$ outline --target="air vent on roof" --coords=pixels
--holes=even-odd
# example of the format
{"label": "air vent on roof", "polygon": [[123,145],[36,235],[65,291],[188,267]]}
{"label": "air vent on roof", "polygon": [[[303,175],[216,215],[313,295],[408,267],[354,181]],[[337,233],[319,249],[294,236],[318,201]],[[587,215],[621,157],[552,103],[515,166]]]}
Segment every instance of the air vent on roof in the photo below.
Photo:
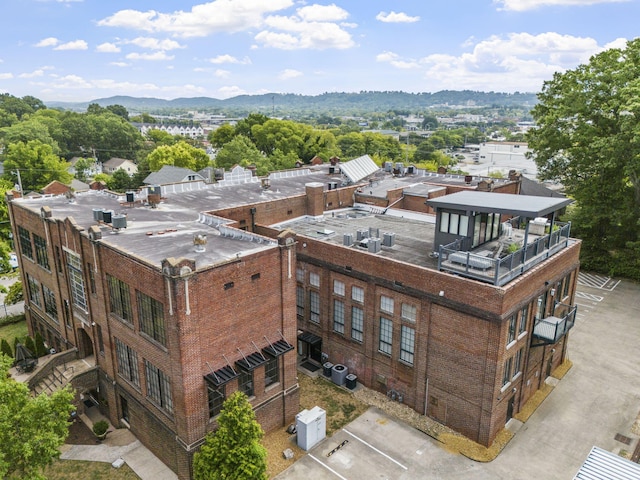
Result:
{"label": "air vent on roof", "polygon": [[121,214],[117,214],[112,216],[112,227],[115,229],[119,229],[126,228],[127,226],[127,219],[126,215]]}
{"label": "air vent on roof", "polygon": [[358,230],[356,233],[356,240],[359,241],[369,237],[369,231],[367,230]]}
{"label": "air vent on roof", "polygon": [[352,246],[353,244],[353,234],[349,233],[345,233],[343,236],[343,245],[346,246]]}
{"label": "air vent on roof", "polygon": [[109,224],[112,222],[113,210],[104,210],[103,213],[103,221],[108,224]]}
{"label": "air vent on roof", "polygon": [[105,219],[103,217],[104,209],[102,208],[94,208],[93,211],[93,217],[95,221],[101,222]]}
{"label": "air vent on roof", "polygon": [[395,233],[391,232],[385,232],[383,235],[382,245],[386,246],[387,247],[393,247],[395,243]]}
{"label": "air vent on roof", "polygon": [[374,239],[369,239],[367,246],[369,253],[377,253],[381,250],[380,249],[381,242],[379,238],[372,238]]}

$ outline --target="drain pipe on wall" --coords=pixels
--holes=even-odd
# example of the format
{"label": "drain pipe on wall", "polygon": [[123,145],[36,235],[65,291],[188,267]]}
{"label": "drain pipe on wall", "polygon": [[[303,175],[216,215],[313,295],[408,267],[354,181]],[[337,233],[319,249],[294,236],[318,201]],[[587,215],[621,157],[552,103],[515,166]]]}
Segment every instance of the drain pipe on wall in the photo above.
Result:
{"label": "drain pipe on wall", "polygon": [[426,380],[425,389],[425,401],[424,412],[424,416],[427,416],[428,398],[428,389],[429,381],[427,376]]}

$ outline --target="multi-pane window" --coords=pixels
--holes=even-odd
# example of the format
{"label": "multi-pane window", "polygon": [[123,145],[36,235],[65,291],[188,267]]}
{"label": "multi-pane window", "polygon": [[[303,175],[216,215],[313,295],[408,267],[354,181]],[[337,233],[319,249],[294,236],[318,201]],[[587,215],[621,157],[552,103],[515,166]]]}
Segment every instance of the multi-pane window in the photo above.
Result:
{"label": "multi-pane window", "polygon": [[571,273],[564,278],[563,285],[562,298],[568,297],[570,292],[571,278]]}
{"label": "multi-pane window", "polygon": [[415,329],[403,325],[401,328],[400,355],[400,360],[406,363],[413,365],[414,361],[415,337]]}
{"label": "multi-pane window", "polygon": [[355,340],[359,342],[363,341],[363,323],[364,314],[362,309],[358,307],[353,306],[351,316],[351,337]]}
{"label": "multi-pane window", "polygon": [[58,324],[58,314],[56,300],[54,292],[45,286],[43,284],[42,288],[44,303],[45,312]]}
{"label": "multi-pane window", "polygon": [[392,351],[393,325],[391,320],[381,317],[380,320],[379,347],[379,351],[388,355],[391,355]]}
{"label": "multi-pane window", "polygon": [[333,329],[335,332],[343,334],[345,325],[344,312],[344,303],[338,300],[334,300],[333,323]]}
{"label": "multi-pane window", "polygon": [[90,290],[91,294],[96,294],[96,289],[95,274],[92,267],[90,263],[88,263],[87,266],[87,270],[89,278]]}
{"label": "multi-pane window", "polygon": [[98,344],[98,346],[100,354],[104,355],[105,351],[104,350],[104,343],[102,329],[100,325],[96,325]]}
{"label": "multi-pane window", "polygon": [[317,273],[311,272],[309,276],[309,284],[315,287],[319,287],[320,285],[320,275]]}
{"label": "multi-pane window", "polygon": [[520,319],[518,331],[518,334],[521,334],[525,332],[527,323],[529,306],[527,305],[522,308],[522,309],[520,313]]}
{"label": "multi-pane window", "polygon": [[29,259],[33,260],[33,251],[31,241],[31,236],[29,231],[22,227],[18,226],[19,241],[22,255],[29,258]]}
{"label": "multi-pane window", "polygon": [[114,277],[107,275],[110,298],[110,311],[117,316],[128,323],[132,323],[132,312],[129,288],[128,284]]}
{"label": "multi-pane window", "polygon": [[320,321],[320,297],[319,293],[314,291],[309,291],[310,305],[310,319],[312,322],[319,323]]}
{"label": "multi-pane window", "polygon": [[238,385],[239,391],[244,393],[249,397],[253,397],[254,393],[253,371],[246,371],[241,369],[239,370]]}
{"label": "multi-pane window", "polygon": [[304,274],[304,270],[300,268],[297,268],[296,271],[296,280],[301,283],[305,282],[304,281],[305,276]]}
{"label": "multi-pane window", "polygon": [[521,369],[523,350],[524,347],[517,351],[514,357],[513,376],[517,375],[521,370]]}
{"label": "multi-pane window", "polygon": [[134,385],[138,387],[140,386],[140,380],[139,376],[137,352],[117,338],[115,338],[115,342],[117,361],[118,374]]}
{"label": "multi-pane window", "polygon": [[380,310],[387,313],[393,314],[394,312],[394,300],[393,298],[382,295],[380,298]]}
{"label": "multi-pane window", "polygon": [[216,388],[210,385],[207,385],[208,400],[209,414],[209,418],[212,418],[216,416],[221,412],[226,396],[225,389],[225,385],[222,385]]}
{"label": "multi-pane window", "polygon": [[36,254],[36,260],[39,265],[47,270],[50,269],[47,250],[47,244],[45,239],[35,234],[33,236]]}
{"label": "multi-pane window", "polygon": [[145,361],[145,368],[147,387],[147,396],[155,403],[169,414],[173,414],[173,405],[170,381],[167,375],[158,368],[146,360]]}
{"label": "multi-pane window", "polygon": [[442,212],[441,215],[440,227],[440,231],[444,233],[448,233],[458,235],[458,234],[466,236],[468,232],[469,217],[465,215],[462,215],[455,213]]}
{"label": "multi-pane window", "polygon": [[86,311],[87,311],[87,306],[85,286],[82,271],[82,264],[79,256],[69,251],[66,251],[67,264],[72,298],[75,305]]}
{"label": "multi-pane window", "polygon": [[273,384],[278,382],[279,378],[278,357],[268,357],[267,361],[265,364],[265,387]]}
{"label": "multi-pane window", "polygon": [[415,305],[408,304],[406,303],[402,303],[401,315],[404,320],[407,320],[415,323],[417,314],[417,309]]}
{"label": "multi-pane window", "polygon": [[300,317],[304,317],[305,307],[305,294],[304,289],[303,287],[298,285],[296,289],[296,299],[297,315]]}
{"label": "multi-pane window", "polygon": [[352,300],[358,302],[363,303],[364,301],[364,289],[360,287],[354,286],[352,286]]}
{"label": "multi-pane window", "polygon": [[513,314],[509,319],[507,344],[509,344],[515,340],[516,334],[516,327],[517,315]]}
{"label": "multi-pane window", "polygon": [[346,295],[345,294],[345,286],[344,282],[338,280],[334,280],[333,285],[333,290],[334,294],[342,296]]}
{"label": "multi-pane window", "polygon": [[137,295],[140,330],[161,344],[166,346],[166,337],[163,304],[145,294],[138,291]]}
{"label": "multi-pane window", "polygon": [[40,283],[35,279],[27,274],[28,289],[29,293],[30,302],[40,307],[42,306],[41,300]]}
{"label": "multi-pane window", "polygon": [[512,377],[511,378],[511,373],[513,357],[510,357],[505,361],[503,374],[502,385],[503,387],[508,384],[509,384]]}

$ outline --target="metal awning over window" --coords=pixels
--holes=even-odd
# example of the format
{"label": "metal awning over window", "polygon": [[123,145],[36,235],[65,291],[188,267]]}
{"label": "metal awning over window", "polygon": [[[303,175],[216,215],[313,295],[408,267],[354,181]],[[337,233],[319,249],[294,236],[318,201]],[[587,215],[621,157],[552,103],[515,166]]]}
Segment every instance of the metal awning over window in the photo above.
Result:
{"label": "metal awning over window", "polygon": [[235,378],[239,375],[232,367],[228,365],[208,374],[204,377],[206,381],[213,385],[214,387],[218,387],[227,383]]}
{"label": "metal awning over window", "polygon": [[294,349],[293,345],[289,344],[286,340],[282,339],[277,341],[262,349],[262,352],[269,355],[273,357],[277,357]]}
{"label": "metal awning over window", "polygon": [[316,345],[321,343],[322,342],[322,338],[310,332],[304,332],[298,335],[298,340],[305,342],[311,345]]}
{"label": "metal awning over window", "polygon": [[263,364],[267,361],[263,354],[259,351],[250,354],[246,356],[244,354],[242,359],[235,361],[237,367],[242,369],[245,371],[251,371]]}

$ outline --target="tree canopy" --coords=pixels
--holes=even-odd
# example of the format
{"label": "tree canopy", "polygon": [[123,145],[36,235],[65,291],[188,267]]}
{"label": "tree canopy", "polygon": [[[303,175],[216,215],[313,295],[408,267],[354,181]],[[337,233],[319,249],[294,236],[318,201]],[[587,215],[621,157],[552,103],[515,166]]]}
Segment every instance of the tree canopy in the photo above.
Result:
{"label": "tree canopy", "polygon": [[528,132],[527,139],[534,154],[540,178],[559,181],[576,201],[574,232],[583,239],[582,260],[585,267],[640,279],[640,38],[627,43],[625,48],[610,49],[593,56],[589,62],[564,73],[556,73],[552,80],[545,82],[538,96],[539,102],[531,112],[538,127]]}
{"label": "tree canopy", "polygon": [[211,164],[211,160],[204,150],[195,147],[182,140],[172,145],[160,145],[148,155],[147,159],[151,171],[157,171],[165,165],[170,165],[178,167],[187,168],[196,171],[202,170]]}
{"label": "tree canopy", "polygon": [[69,417],[74,408],[72,404],[73,394],[67,387],[50,395],[42,394],[32,397],[26,384],[19,383],[8,376],[10,361],[4,354],[0,357],[0,478],[16,478],[43,479],[42,470],[61,454],[59,448],[68,436]]}
{"label": "tree canopy", "polygon": [[24,192],[38,191],[52,181],[57,180],[65,184],[70,182],[73,177],[68,171],[70,164],[54,154],[51,146],[38,140],[32,140],[25,143],[21,142],[9,144],[4,162],[5,178],[15,184],[19,182],[16,171],[20,170],[20,176]]}
{"label": "tree canopy", "polygon": [[255,418],[255,414],[245,394],[237,391],[230,396],[224,403],[223,408],[218,418],[218,430],[212,434],[208,434],[203,445],[193,457],[194,480],[266,480],[266,449],[259,443],[264,434],[261,427]]}

